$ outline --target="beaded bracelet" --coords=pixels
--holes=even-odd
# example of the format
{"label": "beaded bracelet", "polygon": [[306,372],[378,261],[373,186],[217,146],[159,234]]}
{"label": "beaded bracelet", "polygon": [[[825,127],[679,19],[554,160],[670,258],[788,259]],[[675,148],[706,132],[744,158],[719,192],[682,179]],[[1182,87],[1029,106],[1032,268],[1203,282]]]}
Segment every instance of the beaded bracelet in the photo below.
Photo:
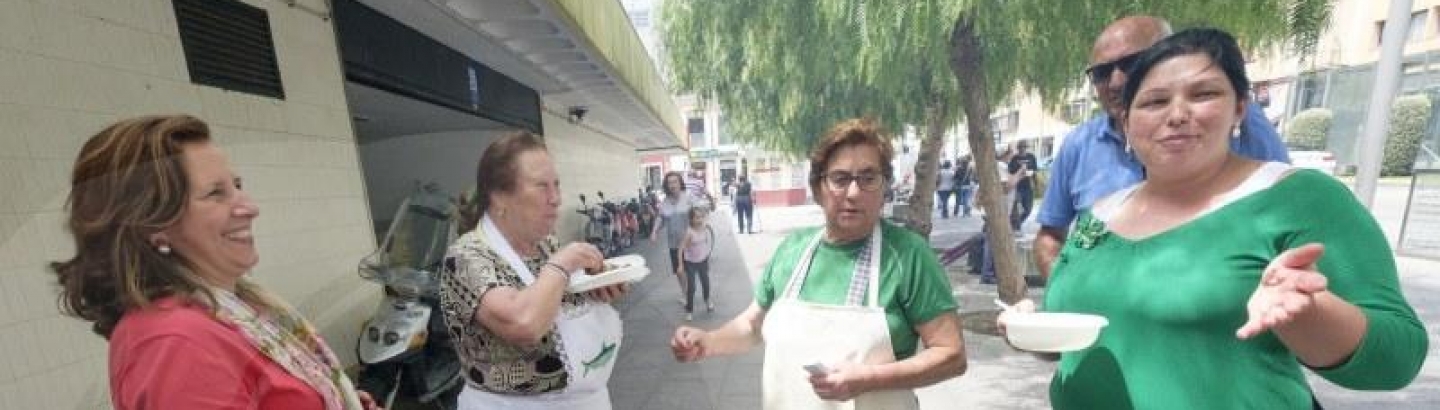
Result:
{"label": "beaded bracelet", "polygon": [[546,261],[544,266],[551,267],[563,275],[564,275],[567,280],[571,277],[571,273],[562,266],[554,262],[550,262]]}

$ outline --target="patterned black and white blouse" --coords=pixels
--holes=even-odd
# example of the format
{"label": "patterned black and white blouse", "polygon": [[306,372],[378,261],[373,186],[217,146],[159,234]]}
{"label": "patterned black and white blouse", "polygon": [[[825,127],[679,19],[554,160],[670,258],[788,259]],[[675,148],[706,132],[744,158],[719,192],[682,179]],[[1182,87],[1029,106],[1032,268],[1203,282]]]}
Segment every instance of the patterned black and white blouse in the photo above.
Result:
{"label": "patterned black and white blouse", "polygon": [[[476,313],[486,292],[499,287],[522,289],[526,287],[516,272],[482,239],[483,233],[477,229],[458,238],[448,249],[441,281],[440,300],[447,327],[462,362],[464,375],[471,386],[494,393],[514,395],[532,395],[563,390],[568,383],[563,344],[553,327],[534,348],[528,349],[512,345],[479,323]],[[540,243],[541,256],[523,259],[531,272],[539,272],[545,261],[557,249],[553,237]],[[589,297],[567,293],[562,298],[562,314],[592,301]]]}

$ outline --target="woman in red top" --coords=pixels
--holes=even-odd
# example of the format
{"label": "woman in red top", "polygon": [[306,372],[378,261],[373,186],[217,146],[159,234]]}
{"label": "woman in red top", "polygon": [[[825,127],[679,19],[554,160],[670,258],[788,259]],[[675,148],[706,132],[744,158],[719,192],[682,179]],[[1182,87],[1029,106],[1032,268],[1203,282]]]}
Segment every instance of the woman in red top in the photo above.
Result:
{"label": "woman in red top", "polygon": [[51,264],[59,279],[64,312],[93,323],[93,331],[108,339],[111,399],[116,409],[375,409],[373,401],[353,388],[335,357],[311,325],[292,308],[243,277],[258,262],[250,227],[259,210],[243,190],[225,155],[211,142],[208,126],[189,116],[150,116],[119,121],[89,139],[82,148],[73,170],[68,226],[75,240],[76,257]]}

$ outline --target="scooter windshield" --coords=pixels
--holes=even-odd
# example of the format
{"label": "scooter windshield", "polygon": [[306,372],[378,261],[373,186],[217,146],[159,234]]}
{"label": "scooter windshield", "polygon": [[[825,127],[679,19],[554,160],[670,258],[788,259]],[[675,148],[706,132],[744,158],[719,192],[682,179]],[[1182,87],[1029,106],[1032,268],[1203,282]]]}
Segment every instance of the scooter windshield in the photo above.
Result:
{"label": "scooter windshield", "polygon": [[419,189],[401,203],[378,250],[362,260],[359,274],[367,279],[388,285],[401,292],[417,294],[433,293],[438,287],[437,271],[449,244],[455,233],[455,206],[450,198],[431,185]]}

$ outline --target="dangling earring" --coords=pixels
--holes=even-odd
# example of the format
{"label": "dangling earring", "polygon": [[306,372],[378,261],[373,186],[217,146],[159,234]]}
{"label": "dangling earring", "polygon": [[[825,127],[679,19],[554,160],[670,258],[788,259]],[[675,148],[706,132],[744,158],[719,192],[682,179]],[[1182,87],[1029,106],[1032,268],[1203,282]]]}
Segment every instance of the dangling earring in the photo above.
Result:
{"label": "dangling earring", "polygon": [[1133,145],[1126,141],[1125,147],[1124,149],[1126,154],[1129,155],[1133,156],[1134,154],[1133,149]]}
{"label": "dangling earring", "polygon": [[1232,134],[1231,138],[1234,139],[1238,139],[1241,135],[1241,125],[1240,123],[1236,123],[1232,130]]}

